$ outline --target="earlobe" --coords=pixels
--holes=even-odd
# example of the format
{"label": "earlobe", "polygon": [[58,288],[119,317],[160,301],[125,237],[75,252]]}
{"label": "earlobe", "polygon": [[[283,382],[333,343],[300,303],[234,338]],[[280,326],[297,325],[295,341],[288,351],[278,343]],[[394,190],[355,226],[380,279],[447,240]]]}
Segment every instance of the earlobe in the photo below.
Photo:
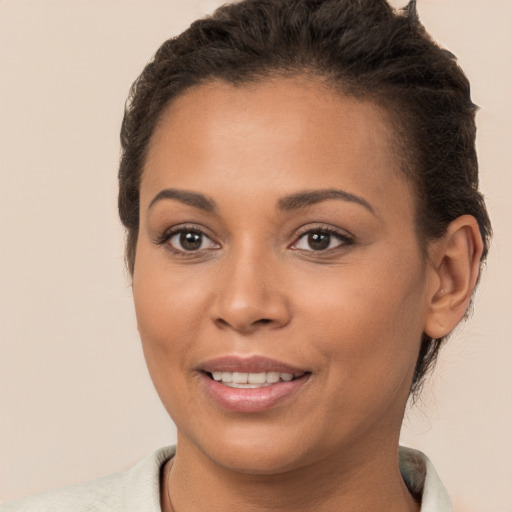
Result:
{"label": "earlobe", "polygon": [[480,260],[483,249],[483,244],[478,225],[475,218],[469,215],[464,215],[452,221],[443,237],[432,245],[430,255],[431,269],[433,273],[432,286],[429,292],[429,309],[425,324],[424,333],[433,338],[440,338],[450,333],[462,318],[468,306],[479,275]]}

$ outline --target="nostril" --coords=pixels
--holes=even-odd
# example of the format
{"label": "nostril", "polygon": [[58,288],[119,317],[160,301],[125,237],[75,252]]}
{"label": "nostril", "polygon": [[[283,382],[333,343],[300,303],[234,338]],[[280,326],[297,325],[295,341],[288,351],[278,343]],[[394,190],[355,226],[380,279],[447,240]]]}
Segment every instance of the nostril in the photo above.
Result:
{"label": "nostril", "polygon": [[[273,322],[270,318],[259,318],[261,319],[255,321],[250,324],[253,325],[267,325]],[[222,318],[217,318],[217,323],[223,327],[229,327],[229,322],[228,322]]]}
{"label": "nostril", "polygon": [[273,320],[269,318],[260,318],[259,320],[255,320],[251,325],[254,327],[265,325],[267,325],[273,323]]}
{"label": "nostril", "polygon": [[218,318],[216,321],[217,325],[222,328],[229,328],[231,327],[241,331],[251,330],[255,327],[266,325],[273,321],[269,319],[261,319],[254,321],[246,321],[248,322],[242,321],[238,322],[233,318],[231,322],[223,318]]}

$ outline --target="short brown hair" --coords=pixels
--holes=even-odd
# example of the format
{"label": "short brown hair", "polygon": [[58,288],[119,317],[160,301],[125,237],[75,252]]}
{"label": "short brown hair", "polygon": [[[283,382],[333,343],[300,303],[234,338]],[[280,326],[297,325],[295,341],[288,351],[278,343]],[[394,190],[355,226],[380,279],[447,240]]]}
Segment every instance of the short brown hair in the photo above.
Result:
{"label": "short brown hair", "polygon": [[[475,106],[471,100],[469,83],[453,54],[435,44],[419,21],[414,0],[401,10],[393,10],[385,0],[242,0],[222,6],[211,16],[196,21],[180,35],[165,42],[133,85],[126,106],[121,132],[122,152],[119,173],[119,214],[127,232],[126,259],[129,270],[133,274],[139,225],[139,186],[149,143],[157,122],[165,107],[179,94],[194,85],[217,78],[236,85],[278,76],[314,75],[346,94],[371,100],[388,109],[394,120],[405,173],[414,184],[417,200],[417,226],[420,239],[424,244],[441,236],[451,221],[464,214],[473,215],[478,223],[484,245],[482,263],[486,258],[491,232],[491,226],[483,198],[478,189],[478,165],[475,148]],[[411,390],[416,392],[428,370],[432,367],[444,338],[433,339],[424,334]]]}

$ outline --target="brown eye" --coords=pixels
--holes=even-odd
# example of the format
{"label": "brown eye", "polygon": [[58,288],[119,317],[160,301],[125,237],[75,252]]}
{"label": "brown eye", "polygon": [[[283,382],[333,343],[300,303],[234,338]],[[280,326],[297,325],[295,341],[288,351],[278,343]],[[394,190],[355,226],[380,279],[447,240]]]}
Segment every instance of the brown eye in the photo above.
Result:
{"label": "brown eye", "polygon": [[308,231],[301,235],[291,248],[294,249],[298,249],[302,251],[309,251],[318,252],[325,251],[352,244],[353,240],[347,236],[330,230],[322,229],[317,229]]}
{"label": "brown eye", "polygon": [[202,240],[202,235],[197,232],[182,232],[179,236],[179,241],[182,248],[188,251],[192,251],[197,250],[201,248]]}
{"label": "brown eye", "polygon": [[327,233],[309,233],[307,237],[307,242],[310,248],[314,250],[324,250],[330,247],[331,239],[331,235]]}
{"label": "brown eye", "polygon": [[197,230],[187,229],[176,232],[169,238],[168,242],[171,247],[179,251],[188,252],[198,251],[204,249],[211,249],[218,248],[218,245],[216,244],[202,232]]}

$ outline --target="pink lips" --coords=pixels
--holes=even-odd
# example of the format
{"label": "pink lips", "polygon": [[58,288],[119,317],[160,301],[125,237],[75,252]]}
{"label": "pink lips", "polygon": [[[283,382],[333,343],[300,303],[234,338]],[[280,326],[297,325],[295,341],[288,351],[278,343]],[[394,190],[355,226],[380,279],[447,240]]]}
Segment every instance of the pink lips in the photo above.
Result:
{"label": "pink lips", "polygon": [[[242,413],[256,413],[268,410],[296,394],[300,391],[309,379],[310,373],[306,370],[289,365],[275,360],[260,356],[255,356],[247,358],[232,356],[227,356],[205,362],[199,367],[203,374],[202,380],[208,395],[221,407],[230,411]],[[237,388],[228,386],[211,378],[212,372],[230,372],[251,373],[274,372],[292,374],[298,376],[293,380],[285,382],[280,380],[279,382],[257,388]]]}
{"label": "pink lips", "polygon": [[213,371],[240,372],[254,373],[263,372],[273,372],[297,374],[302,373],[306,373],[306,370],[299,368],[262,356],[254,356],[247,358],[232,356],[226,356],[205,362],[199,366],[201,370],[212,373]]}

